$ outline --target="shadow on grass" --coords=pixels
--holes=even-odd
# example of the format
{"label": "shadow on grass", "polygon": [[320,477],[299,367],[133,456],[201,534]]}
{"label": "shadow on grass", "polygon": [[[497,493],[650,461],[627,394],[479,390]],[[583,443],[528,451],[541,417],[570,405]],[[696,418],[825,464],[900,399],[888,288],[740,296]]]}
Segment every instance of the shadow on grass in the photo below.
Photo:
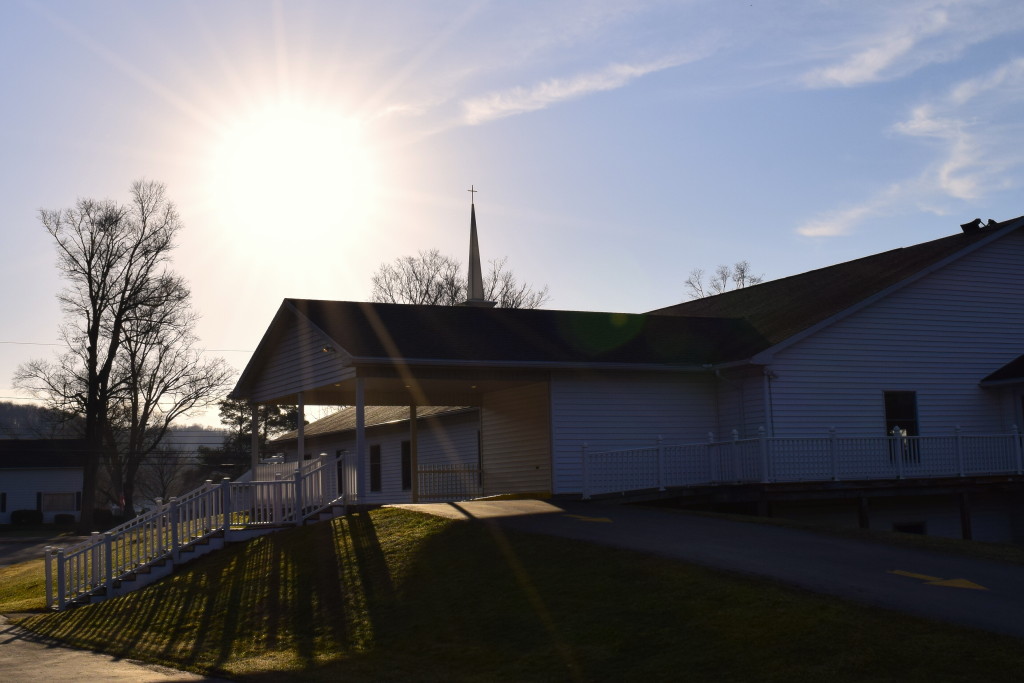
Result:
{"label": "shadow on grass", "polygon": [[166,581],[122,598],[60,614],[31,617],[26,625],[46,635],[112,653],[242,680],[271,681],[670,680],[686,676],[695,680],[862,681],[1015,680],[1024,665],[1017,640],[978,635],[754,581],[730,577],[652,557],[564,540],[504,531],[485,522],[453,522],[399,510],[380,510],[270,536],[202,558]]}

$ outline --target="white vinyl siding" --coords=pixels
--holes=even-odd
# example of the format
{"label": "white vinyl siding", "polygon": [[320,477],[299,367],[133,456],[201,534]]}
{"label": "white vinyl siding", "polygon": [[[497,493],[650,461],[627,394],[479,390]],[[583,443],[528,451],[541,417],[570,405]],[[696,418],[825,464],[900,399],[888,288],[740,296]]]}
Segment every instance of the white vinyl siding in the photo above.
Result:
{"label": "white vinyl siding", "polygon": [[[472,411],[439,417],[418,418],[418,461],[421,465],[448,463],[478,465],[478,414]],[[402,490],[401,463],[401,443],[410,439],[409,422],[396,423],[366,428],[367,455],[363,481],[368,488],[370,483],[369,446],[379,445],[381,450],[381,488],[380,492],[366,491],[360,498],[361,503],[380,504],[411,502],[411,490]],[[323,452],[333,456],[340,450],[347,451],[346,458],[353,463],[356,457],[355,432],[339,434],[305,438],[305,451],[314,457]],[[295,441],[279,448],[290,462],[295,460]]]}
{"label": "white vinyl siding", "polygon": [[37,510],[37,494],[42,494],[43,502],[60,500],[69,505],[68,509],[48,509],[44,506],[44,522],[52,523],[56,514],[73,514],[78,518],[77,498],[82,488],[82,470],[78,468],[42,468],[38,469],[8,469],[0,470],[0,492],[6,493],[6,512],[0,512],[0,524],[9,524],[12,511],[26,509]]}
{"label": "white vinyl siding", "polygon": [[675,373],[671,374],[633,373],[578,374],[556,373],[551,380],[552,439],[554,455],[554,494],[579,493],[582,488],[581,454],[584,442],[592,452],[655,445],[659,436],[667,443],[689,443],[707,440],[707,432],[716,428],[715,377],[710,373]]}
{"label": "white vinyl siding", "polygon": [[334,349],[335,344],[312,327],[304,319],[291,316],[292,324],[272,352],[250,391],[251,400],[258,402],[293,395],[300,391],[328,385],[345,379],[348,375],[343,360],[344,354],[339,351],[326,353],[322,350],[326,344]]}
{"label": "white vinyl siding", "polygon": [[520,387],[488,393],[484,396],[481,409],[482,456],[484,472],[484,495],[508,493],[551,492],[551,470],[548,383],[536,383]]}
{"label": "white vinyl siding", "polygon": [[1008,391],[980,388],[977,382],[1024,352],[1024,234],[1017,232],[996,241],[903,288],[777,354],[771,365],[775,434],[781,436],[820,435],[833,425],[841,435],[880,435],[885,428],[884,392],[889,391],[916,391],[920,433],[927,436],[950,434],[956,425],[974,433],[1007,431],[1020,417]]}

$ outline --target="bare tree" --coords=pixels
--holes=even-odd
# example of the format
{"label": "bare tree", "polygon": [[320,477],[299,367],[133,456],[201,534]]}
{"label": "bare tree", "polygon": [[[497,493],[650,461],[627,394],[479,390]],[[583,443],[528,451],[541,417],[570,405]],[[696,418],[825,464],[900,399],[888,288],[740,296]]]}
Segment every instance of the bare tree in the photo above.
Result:
{"label": "bare tree", "polygon": [[[426,251],[420,251],[418,255],[398,258],[392,263],[382,264],[372,278],[371,300],[376,302],[458,306],[468,298],[467,281],[462,265],[458,260],[442,254],[436,248]],[[490,261],[490,269],[484,277],[484,293],[488,300],[497,302],[499,308],[540,308],[549,298],[547,285],[537,291],[528,284],[518,281],[507,267],[507,257]]]}
{"label": "bare tree", "polygon": [[713,274],[708,275],[703,268],[694,268],[684,282],[684,286],[692,299],[702,298],[723,293],[731,289],[740,289],[750,285],[758,284],[764,281],[764,275],[753,275],[749,261],[744,260],[736,262],[732,267],[722,264],[717,266]]}
{"label": "bare tree", "polygon": [[41,221],[57,245],[58,268],[68,285],[58,295],[65,317],[60,333],[66,349],[55,361],[34,360],[20,366],[15,375],[15,386],[29,391],[63,413],[81,416],[88,452],[83,472],[82,510],[79,531],[92,530],[99,466],[117,444],[114,438],[123,422],[126,402],[132,391],[131,361],[126,358],[126,345],[138,345],[147,323],[159,321],[168,309],[180,311],[189,298],[181,280],[168,270],[169,257],[181,222],[175,207],[167,198],[163,184],[141,180],[132,185],[129,200],[125,205],[109,200],[81,199],[70,209],[40,211]]}
{"label": "bare tree", "polygon": [[167,278],[164,283],[168,288],[163,305],[156,307],[142,307],[126,324],[121,356],[117,362],[118,388],[110,414],[104,459],[109,484],[108,497],[123,508],[126,516],[134,516],[135,480],[140,467],[152,453],[160,447],[175,420],[192,410],[209,406],[227,389],[233,372],[222,359],[205,360],[195,348],[196,340],[194,333],[195,315],[191,309],[189,292],[180,278]]}

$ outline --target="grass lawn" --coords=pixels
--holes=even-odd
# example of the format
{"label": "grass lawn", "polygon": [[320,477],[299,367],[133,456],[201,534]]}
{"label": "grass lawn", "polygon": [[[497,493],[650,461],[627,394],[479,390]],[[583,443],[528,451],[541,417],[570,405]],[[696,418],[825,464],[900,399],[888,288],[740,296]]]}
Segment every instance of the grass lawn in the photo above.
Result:
{"label": "grass lawn", "polygon": [[[1019,640],[936,623],[636,553],[541,536],[511,533],[480,522],[455,522],[398,509],[385,509],[264,537],[199,560],[163,582],[118,599],[57,614],[24,615],[16,620],[32,630],[86,647],[241,680],[452,681],[590,680],[842,681],[1019,681],[1024,667],[1024,651]],[[0,574],[0,586],[31,579],[31,563],[6,569],[27,575]],[[19,598],[0,593],[0,613],[16,610]]]}

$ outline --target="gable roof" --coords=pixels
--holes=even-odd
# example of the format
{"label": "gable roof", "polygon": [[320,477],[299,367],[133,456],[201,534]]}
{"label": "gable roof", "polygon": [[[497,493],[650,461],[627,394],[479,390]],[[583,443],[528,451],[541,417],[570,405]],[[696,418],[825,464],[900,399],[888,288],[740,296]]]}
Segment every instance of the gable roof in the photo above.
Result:
{"label": "gable roof", "polygon": [[455,306],[437,306],[289,299],[285,301],[360,362],[426,361],[484,364],[552,364],[701,365],[731,359],[761,347],[764,341],[746,321],[725,317],[700,317],[529,309],[497,309]]}
{"label": "gable roof", "polygon": [[0,439],[0,469],[26,469],[79,468],[84,466],[89,445],[85,439]]}
{"label": "gable roof", "polygon": [[967,232],[903,248],[899,248],[847,262],[651,311],[657,315],[716,316],[745,319],[772,346],[836,315],[994,236],[1005,228],[1015,229],[1024,224],[1023,217],[992,225],[973,232]]}
{"label": "gable roof", "polygon": [[[349,406],[304,427],[304,438],[308,438],[356,430],[356,412],[354,407]],[[409,421],[410,415],[409,406],[365,406],[365,428]],[[417,418],[437,417],[464,413],[475,411],[477,408],[456,406],[417,406]],[[292,430],[272,440],[272,445],[297,439],[297,430]]]}
{"label": "gable roof", "polygon": [[992,386],[1010,384],[1015,384],[1024,382],[1024,355],[1022,355],[995,371],[991,373],[980,381],[981,386]]}

